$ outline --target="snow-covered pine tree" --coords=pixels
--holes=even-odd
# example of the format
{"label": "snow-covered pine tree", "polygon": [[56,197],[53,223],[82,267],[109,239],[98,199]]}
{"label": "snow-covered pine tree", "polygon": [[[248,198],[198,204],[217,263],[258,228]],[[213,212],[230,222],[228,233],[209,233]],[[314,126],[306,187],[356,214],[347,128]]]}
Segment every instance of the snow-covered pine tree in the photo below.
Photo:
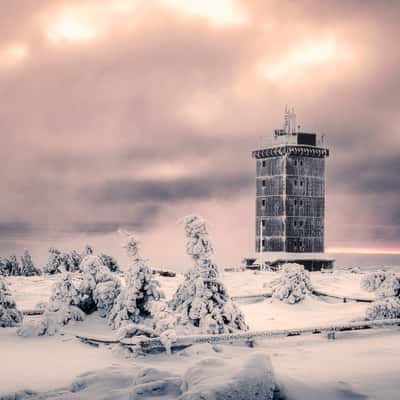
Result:
{"label": "snow-covered pine tree", "polygon": [[11,255],[7,261],[8,263],[9,275],[14,276],[20,276],[21,274],[21,267],[15,255]]}
{"label": "snow-covered pine tree", "polygon": [[159,283],[154,279],[152,271],[148,266],[146,260],[141,257],[139,253],[139,242],[133,235],[127,232],[122,232],[125,236],[124,246],[128,254],[130,261],[126,275],[126,284],[113,307],[109,317],[109,323],[114,329],[120,327],[124,324],[131,323],[137,323],[141,322],[146,318],[150,316],[153,303],[164,297],[163,293],[159,289]]}
{"label": "snow-covered pine tree", "polygon": [[22,313],[16,308],[16,304],[14,299],[4,279],[0,276],[0,327],[12,327],[16,325],[22,321]]}
{"label": "snow-covered pine tree", "polygon": [[294,304],[301,301],[305,298],[306,294],[312,292],[312,287],[309,272],[305,270],[302,265],[294,263],[287,263],[282,266],[279,277],[271,283],[272,289],[272,295],[273,297],[290,304]]}
{"label": "snow-covered pine tree", "polygon": [[28,250],[25,250],[24,254],[21,257],[21,274],[25,276],[30,276],[39,275],[40,271],[35,267],[33,263],[32,258]]}
{"label": "snow-covered pine tree", "polygon": [[400,275],[390,272],[386,272],[384,275],[384,279],[380,282],[376,290],[376,296],[377,300],[370,304],[366,311],[366,316],[368,320],[379,319],[385,319],[400,318]]}
{"label": "snow-covered pine tree", "polygon": [[83,259],[80,267],[83,273],[81,285],[80,285],[79,289],[82,295],[82,303],[81,307],[88,313],[97,309],[101,317],[107,317],[109,314],[113,306],[115,301],[119,295],[121,290],[121,285],[118,279],[109,271],[107,267],[102,264],[100,257],[90,254]]}
{"label": "snow-covered pine tree", "polygon": [[183,219],[184,227],[187,239],[186,246],[186,252],[193,260],[194,266],[185,276],[184,281],[178,288],[169,304],[172,310],[176,312],[178,328],[182,327],[190,329],[192,327],[197,328],[203,333],[217,334],[228,333],[248,329],[243,315],[229,297],[223,284],[219,279],[217,266],[212,261],[213,249],[210,241],[205,222],[200,216],[190,215]]}
{"label": "snow-covered pine tree", "polygon": [[70,272],[75,272],[80,270],[80,264],[82,260],[82,259],[81,255],[75,250],[73,250],[70,252],[62,254],[62,261],[64,265],[66,270]]}
{"label": "snow-covered pine tree", "polygon": [[48,261],[43,270],[46,273],[50,274],[54,274],[60,272],[61,272],[61,267],[63,263],[63,257],[61,251],[55,248],[51,247],[49,250],[49,256]]}
{"label": "snow-covered pine tree", "polygon": [[103,253],[99,256],[101,260],[101,261],[111,272],[115,272],[119,270],[118,264],[116,260],[113,257]]}
{"label": "snow-covered pine tree", "polygon": [[70,273],[63,273],[57,282],[53,285],[49,301],[45,309],[44,313],[38,321],[26,321],[17,333],[22,336],[38,336],[47,335],[52,336],[59,332],[63,326],[67,324],[70,320],[81,321],[85,319],[85,313],[80,309],[81,297],[79,291],[74,282]]}
{"label": "snow-covered pine tree", "polygon": [[377,290],[382,284],[385,280],[387,276],[387,272],[381,270],[377,270],[369,273],[364,276],[361,280],[360,284],[361,288],[369,292],[372,292]]}
{"label": "snow-covered pine tree", "polygon": [[7,265],[7,260],[0,257],[0,276],[8,276],[9,274],[8,268]]}

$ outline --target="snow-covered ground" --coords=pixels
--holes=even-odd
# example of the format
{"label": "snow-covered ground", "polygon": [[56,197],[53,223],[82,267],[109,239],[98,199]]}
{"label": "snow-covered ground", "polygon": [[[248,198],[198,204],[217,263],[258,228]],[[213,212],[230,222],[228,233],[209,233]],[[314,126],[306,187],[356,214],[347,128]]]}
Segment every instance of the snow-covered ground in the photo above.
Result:
{"label": "snow-covered ground", "polygon": [[[116,345],[93,347],[79,342],[73,334],[111,336],[116,335],[100,317],[91,314],[84,322],[74,322],[67,327],[63,336],[31,338],[21,338],[16,335],[15,328],[0,329],[0,394],[29,388],[41,392],[52,390],[40,398],[65,399],[129,399],[133,389],[137,398],[173,399],[179,396],[188,399],[204,390],[214,393],[222,390],[228,393],[235,381],[237,385],[252,379],[255,388],[260,382],[260,373],[254,365],[260,365],[266,380],[270,358],[276,379],[290,399],[396,399],[400,388],[398,381],[400,352],[399,328],[339,334],[337,340],[328,340],[322,335],[257,340],[255,347],[196,345],[172,355],[161,354],[135,358],[126,358],[129,354]],[[275,299],[236,301],[246,318],[251,330],[292,328],[348,322],[363,319],[367,303],[346,302],[308,295],[303,302],[293,305],[286,304]],[[47,301],[52,283],[58,277],[8,277],[7,281],[15,297],[18,307],[23,310],[35,308],[38,303]],[[317,289],[336,296],[374,298],[371,294],[359,288],[361,275],[343,271],[338,271],[332,274],[313,273],[310,280]],[[221,277],[232,297],[269,292],[269,283],[277,277],[274,272],[224,272]],[[183,278],[179,275],[175,278],[157,277],[165,293],[170,298]],[[140,386],[148,368],[152,368],[152,378],[146,378],[146,387]],[[77,375],[95,371],[77,380]],[[159,397],[150,397],[150,387],[154,392]],[[218,379],[210,379],[218,372]]]}

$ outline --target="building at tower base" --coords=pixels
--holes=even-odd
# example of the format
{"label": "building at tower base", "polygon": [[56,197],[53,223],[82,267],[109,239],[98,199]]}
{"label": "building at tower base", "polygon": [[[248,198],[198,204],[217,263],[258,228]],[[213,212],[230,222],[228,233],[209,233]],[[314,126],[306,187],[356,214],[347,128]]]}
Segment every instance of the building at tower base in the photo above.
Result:
{"label": "building at tower base", "polygon": [[271,140],[252,152],[252,156],[256,161],[256,209],[255,232],[255,248],[257,256],[251,265],[258,265],[262,268],[267,267],[275,269],[286,262],[295,262],[303,265],[308,270],[312,271],[333,268],[333,260],[328,258],[324,254],[325,180],[325,161],[329,154],[329,150],[323,146],[323,137],[318,137],[316,133],[309,133],[300,131],[300,127],[296,125],[294,111],[286,109],[283,129],[276,129]]}

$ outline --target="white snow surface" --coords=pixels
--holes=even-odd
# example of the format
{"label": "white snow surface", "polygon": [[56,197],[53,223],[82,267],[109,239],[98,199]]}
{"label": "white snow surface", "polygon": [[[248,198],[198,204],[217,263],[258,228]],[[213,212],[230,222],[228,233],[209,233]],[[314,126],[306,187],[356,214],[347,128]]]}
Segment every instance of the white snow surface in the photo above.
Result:
{"label": "white snow surface", "polygon": [[[263,391],[275,378],[289,399],[341,399],[396,399],[400,390],[399,375],[400,344],[398,327],[379,330],[369,330],[356,333],[339,333],[336,340],[329,340],[323,335],[317,335],[257,340],[254,348],[234,345],[220,345],[198,344],[171,355],[157,354],[131,359],[128,352],[117,345],[102,345],[95,347],[80,343],[73,334],[111,338],[116,336],[103,318],[93,313],[82,322],[72,322],[64,328],[64,336],[24,338],[18,337],[15,328],[0,328],[0,395],[25,389],[39,391],[43,399],[177,399],[197,399],[200,393],[210,399],[219,394],[237,390],[247,399],[258,398],[248,390],[264,383]],[[307,295],[303,302],[292,305],[271,299],[253,302],[249,300],[237,302],[251,330],[292,328],[348,322],[364,318],[368,304],[327,299]],[[6,277],[18,307],[22,310],[35,308],[36,304],[47,301],[54,278],[47,276],[33,277]],[[374,298],[374,296],[360,288],[361,274],[339,271],[331,274],[311,273],[312,286],[336,296]],[[221,278],[231,296],[252,295],[268,292],[270,282],[277,277],[275,272],[222,272]],[[166,296],[170,298],[182,280],[182,274],[175,278],[157,277]],[[254,377],[252,385],[235,384],[238,380],[249,381]],[[255,372],[261,372],[262,380]]]}

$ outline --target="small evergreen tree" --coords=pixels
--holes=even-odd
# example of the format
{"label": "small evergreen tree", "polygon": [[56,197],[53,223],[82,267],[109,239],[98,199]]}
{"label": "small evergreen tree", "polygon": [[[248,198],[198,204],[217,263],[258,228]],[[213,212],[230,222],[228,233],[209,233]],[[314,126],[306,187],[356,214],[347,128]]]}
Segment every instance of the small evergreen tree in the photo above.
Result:
{"label": "small evergreen tree", "polygon": [[85,313],[80,309],[81,297],[79,291],[73,281],[70,273],[66,273],[61,275],[60,279],[53,285],[49,301],[44,313],[38,321],[26,321],[18,332],[19,335],[24,336],[31,336],[54,335],[60,331],[62,327],[72,320],[81,321],[85,319]]}
{"label": "small evergreen tree", "polygon": [[25,276],[30,276],[39,275],[40,271],[34,266],[31,256],[28,250],[25,250],[24,254],[21,257],[21,274]]}
{"label": "small evergreen tree", "polygon": [[169,304],[172,309],[177,314],[178,325],[187,327],[192,326],[198,328],[204,333],[216,334],[221,333],[228,333],[248,329],[243,315],[229,297],[223,284],[219,279],[217,266],[212,261],[213,248],[210,242],[205,222],[202,218],[192,215],[183,219],[187,239],[186,246],[187,254],[193,259],[194,267],[185,276],[184,282],[180,285]]}
{"label": "small evergreen tree", "polygon": [[305,270],[302,265],[294,263],[288,263],[283,265],[278,279],[272,282],[272,295],[273,297],[290,304],[294,304],[303,300],[307,294],[312,291],[312,287],[309,272]]}
{"label": "small evergreen tree", "polygon": [[126,275],[126,284],[111,311],[109,322],[113,328],[118,328],[123,324],[130,322],[138,323],[150,316],[153,301],[159,301],[164,295],[159,289],[159,284],[153,277],[152,271],[147,265],[146,261],[139,255],[139,242],[133,235],[126,233],[126,240],[124,245],[130,259],[130,263]]}
{"label": "small evergreen tree", "polygon": [[15,255],[12,255],[8,260],[8,265],[9,275],[14,276],[20,276],[21,274],[21,267]]}
{"label": "small evergreen tree", "polygon": [[8,266],[7,261],[7,260],[0,257],[0,276],[8,276],[9,274]]}
{"label": "small evergreen tree", "polygon": [[110,272],[102,263],[99,257],[94,255],[87,255],[81,263],[81,269],[83,273],[83,279],[79,288],[83,297],[82,299],[84,306],[86,312],[95,310],[96,309],[102,317],[107,317],[111,310],[117,297],[119,296],[121,289],[121,285],[118,279],[110,273]]}
{"label": "small evergreen tree", "polygon": [[63,263],[63,257],[61,251],[53,247],[49,249],[49,258],[47,263],[45,267],[44,268],[44,272],[49,274],[53,274],[61,272],[61,267]]}
{"label": "small evergreen tree", "polygon": [[379,270],[377,271],[371,272],[365,275],[361,280],[360,284],[361,288],[369,292],[372,292],[377,290],[382,284],[385,280],[387,276],[387,272]]}
{"label": "small evergreen tree", "polygon": [[113,257],[103,253],[99,256],[101,261],[111,272],[115,272],[119,270],[118,264],[116,260]]}
{"label": "small evergreen tree", "polygon": [[14,299],[7,285],[4,280],[0,276],[0,327],[12,327],[16,325],[22,321],[22,313],[16,308],[16,304]]}

